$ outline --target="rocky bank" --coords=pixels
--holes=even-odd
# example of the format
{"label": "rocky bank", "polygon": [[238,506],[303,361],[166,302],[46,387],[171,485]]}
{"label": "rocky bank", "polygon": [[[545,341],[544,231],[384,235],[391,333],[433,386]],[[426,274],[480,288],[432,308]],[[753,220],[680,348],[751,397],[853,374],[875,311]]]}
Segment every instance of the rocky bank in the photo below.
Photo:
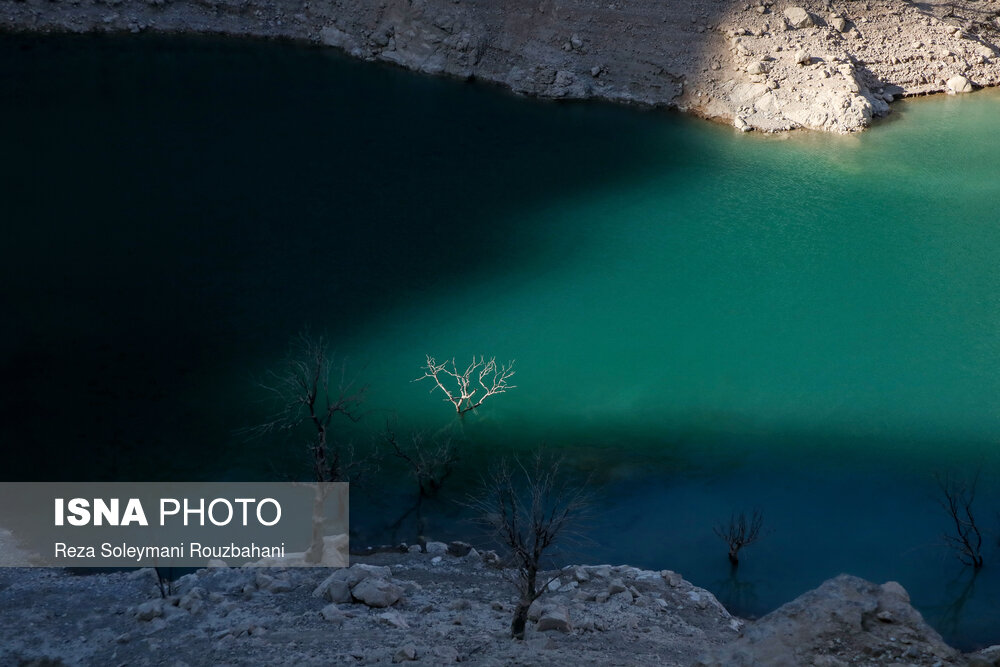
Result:
{"label": "rocky bank", "polygon": [[374,554],[341,569],[207,568],[178,579],[166,598],[161,597],[153,569],[79,576],[57,569],[0,569],[0,665],[296,665],[424,663],[595,665],[781,665],[837,667],[841,665],[1000,665],[1000,647],[966,656],[947,646],[910,605],[906,591],[896,583],[874,584],[849,576],[838,577],[753,623],[734,617],[709,593],[669,570],[649,571],[627,566],[570,566],[554,573],[546,594],[533,605],[525,641],[513,641],[508,634],[515,598],[507,574],[493,553],[481,554],[465,545],[430,542],[423,551]]}
{"label": "rocky bank", "polygon": [[901,0],[749,0],[554,0],[470,2],[439,0],[0,0],[0,28],[31,31],[212,33],[288,38],[327,45],[360,59],[387,62],[421,72],[494,82],[521,94],[560,99],[594,99],[679,109],[733,124],[741,130],[778,131],[805,127],[843,133],[860,130],[889,112],[889,103],[900,97],[942,92],[961,93],[1000,82],[1000,0],[930,0],[918,3]]}

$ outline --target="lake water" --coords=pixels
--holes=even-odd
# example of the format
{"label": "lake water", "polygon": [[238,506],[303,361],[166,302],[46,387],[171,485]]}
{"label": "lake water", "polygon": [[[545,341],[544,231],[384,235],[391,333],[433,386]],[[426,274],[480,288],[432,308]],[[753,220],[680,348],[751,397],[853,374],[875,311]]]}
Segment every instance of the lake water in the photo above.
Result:
{"label": "lake water", "polygon": [[[3,36],[0,40],[0,199],[3,224],[0,430],[6,479],[266,479],[303,470],[300,445],[246,440],[238,429],[263,420],[271,409],[255,382],[280,365],[293,335],[307,327],[326,336],[369,388],[366,420],[341,433],[364,446],[392,416],[401,431],[454,428],[455,418],[426,384],[414,384],[425,356],[516,358],[516,389],[489,401],[460,425],[461,461],[441,496],[425,506],[429,534],[443,538],[475,535],[459,502],[498,456],[539,447],[566,453],[575,472],[594,475],[595,513],[561,559],[675,569],[743,614],[760,615],[840,572],[902,583],[937,630],[964,648],[1000,642],[998,519],[1000,508],[1000,94],[895,103],[893,116],[862,136],[755,136],[662,112],[523,100],[489,87],[415,76],[391,68],[354,63],[327,51],[279,44],[192,39]],[[980,470],[976,512],[986,535],[987,564],[975,579],[943,545],[948,519],[937,503],[935,474],[973,475]],[[400,467],[390,461],[351,504],[356,545],[416,536],[386,529],[413,498]],[[736,510],[758,507],[765,513],[764,536],[746,551],[736,577],[712,528]]]}

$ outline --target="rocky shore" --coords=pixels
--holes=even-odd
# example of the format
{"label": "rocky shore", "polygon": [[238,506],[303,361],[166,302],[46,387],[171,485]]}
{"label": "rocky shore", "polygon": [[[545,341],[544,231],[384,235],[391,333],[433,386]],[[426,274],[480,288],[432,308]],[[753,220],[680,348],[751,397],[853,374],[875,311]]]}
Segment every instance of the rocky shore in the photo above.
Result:
{"label": "rocky shore", "polygon": [[769,0],[723,0],[598,2],[594,0],[464,3],[448,0],[362,0],[322,2],[299,0],[0,0],[0,29],[24,31],[206,33],[292,39],[327,45],[359,59],[388,62],[421,72],[494,82],[521,94],[560,99],[594,99],[678,109],[732,124],[742,130],[778,131],[805,128],[844,133],[860,130],[889,112],[889,103],[900,97],[944,92],[961,93],[1000,82],[1000,0],[931,0],[919,4],[898,0],[814,0],[780,3]]}
{"label": "rocky shore", "polygon": [[493,552],[481,554],[467,545],[429,542],[423,549],[358,557],[349,569],[207,568],[177,579],[165,598],[160,595],[155,572],[151,569],[79,576],[57,569],[0,569],[0,665],[302,665],[419,663],[423,664],[684,665],[717,666],[748,665],[837,667],[843,665],[1000,666],[1000,646],[967,656],[946,645],[911,606],[906,592],[898,583],[873,584],[844,574],[754,622],[735,618],[709,593],[669,570],[649,571],[627,566],[569,566],[555,573],[546,593],[533,605],[525,641],[510,640],[509,629],[515,598],[507,574]]}

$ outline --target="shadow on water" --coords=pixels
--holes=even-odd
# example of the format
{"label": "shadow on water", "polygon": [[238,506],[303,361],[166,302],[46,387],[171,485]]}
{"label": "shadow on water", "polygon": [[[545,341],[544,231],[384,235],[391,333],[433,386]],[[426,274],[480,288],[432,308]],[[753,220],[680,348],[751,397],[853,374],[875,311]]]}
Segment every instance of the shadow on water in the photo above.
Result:
{"label": "shadow on water", "polygon": [[[0,257],[5,288],[0,303],[13,328],[2,334],[3,437],[20,454],[4,468],[9,478],[197,477],[213,454],[200,443],[225,439],[242,417],[226,396],[198,394],[198,387],[253,358],[277,356],[301,326],[318,322],[334,339],[402,300],[420,300],[432,291],[524,265],[553,241],[517,226],[518,213],[552,199],[631,177],[655,156],[658,170],[681,165],[686,154],[680,132],[654,147],[648,141],[650,117],[609,107],[529,103],[488,88],[418,77],[390,68],[353,63],[321,49],[197,38],[63,36],[37,37],[14,35],[0,43],[0,76],[6,92],[2,123],[19,130],[7,136],[0,178],[6,237]],[[200,451],[198,464],[186,467],[178,453],[190,446]],[[572,253],[571,239],[556,239],[562,253]]]}
{"label": "shadow on water", "polygon": [[[495,457],[543,444],[572,452],[572,465],[601,484],[600,515],[586,531],[587,551],[566,558],[675,569],[757,616],[845,570],[876,581],[900,579],[923,610],[943,597],[962,601],[941,616],[953,639],[967,644],[995,636],[1000,622],[984,600],[995,599],[999,582],[986,570],[966,594],[939,596],[946,555],[927,547],[947,526],[928,494],[937,462],[964,463],[979,455],[995,470],[992,420],[960,409],[970,395],[993,396],[992,348],[993,237],[928,221],[912,229],[896,220],[872,226],[867,192],[887,210],[935,209],[906,188],[961,192],[943,167],[882,189],[871,187],[862,140],[788,139],[809,149],[792,153],[770,139],[712,142],[732,129],[693,127],[686,121],[597,105],[559,105],[520,100],[490,89],[346,61],[321,49],[209,39],[9,36],[0,42],[1,123],[10,129],[0,173],[6,239],[0,246],[0,304],[9,326],[0,329],[0,428],[7,479],[251,479],[267,474],[270,459],[294,456],[270,443],[236,443],[233,431],[260,420],[260,405],[251,405],[253,373],[281,356],[291,335],[310,324],[341,341],[386,317],[381,336],[404,338],[443,319],[476,341],[487,323],[461,321],[463,311],[495,308],[495,295],[452,300],[453,311],[418,320],[402,304],[440,308],[442,296],[519,279],[536,291],[576,253],[590,260],[615,255],[603,273],[587,262],[565,273],[571,289],[535,303],[515,303],[505,324],[541,339],[522,390],[469,426],[456,471],[441,495],[413,507],[415,492],[392,466],[352,504],[352,529],[362,546],[426,532],[436,539],[475,539],[462,503]],[[712,525],[743,505],[761,506],[772,529],[733,577]],[[583,392],[563,412],[537,404],[580,370],[596,396]],[[773,382],[779,407],[765,417],[766,400],[728,403],[710,390],[728,383],[751,394]],[[545,225],[549,211],[581,212],[605,186],[594,217]],[[913,162],[905,141],[878,154],[896,168]],[[636,184],[673,195],[663,200],[629,199]],[[984,213],[963,201],[947,213],[980,221]],[[370,406],[422,415],[423,402]],[[948,420],[923,420],[920,412],[942,404]],[[585,252],[580,241],[593,225],[603,232]],[[653,380],[642,375],[659,365],[677,377]],[[909,393],[915,385],[933,387],[932,401]],[[771,169],[776,175],[775,193],[758,185]],[[380,377],[409,389],[413,375]],[[742,146],[764,142],[774,151],[744,153]],[[673,384],[694,384],[693,395],[669,392]],[[375,349],[411,362],[411,351]],[[838,346],[843,331],[856,337],[855,346]],[[829,402],[868,406],[871,416]],[[664,278],[656,270],[671,262],[679,271]],[[592,303],[577,302],[590,279]],[[650,340],[620,335],[644,328]],[[820,145],[837,149],[818,160]],[[898,398],[905,410],[886,415]],[[856,329],[830,324],[846,317]]]}

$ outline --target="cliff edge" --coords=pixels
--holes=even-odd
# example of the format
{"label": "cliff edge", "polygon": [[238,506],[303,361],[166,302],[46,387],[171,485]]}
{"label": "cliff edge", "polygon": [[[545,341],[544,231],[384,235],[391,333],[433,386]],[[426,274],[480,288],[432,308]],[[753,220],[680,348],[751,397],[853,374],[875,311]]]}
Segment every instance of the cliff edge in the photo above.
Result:
{"label": "cliff edge", "polygon": [[919,4],[900,0],[810,0],[803,2],[696,0],[603,0],[460,2],[453,0],[196,0],[0,0],[0,29],[29,31],[210,33],[287,38],[328,45],[360,59],[390,62],[417,71],[493,82],[522,94],[557,99],[593,99],[678,109],[732,124],[742,130],[777,131],[804,128],[843,133],[858,131],[889,112],[889,103],[898,97],[942,92],[961,93],[1000,83],[1000,0],[931,0]]}

